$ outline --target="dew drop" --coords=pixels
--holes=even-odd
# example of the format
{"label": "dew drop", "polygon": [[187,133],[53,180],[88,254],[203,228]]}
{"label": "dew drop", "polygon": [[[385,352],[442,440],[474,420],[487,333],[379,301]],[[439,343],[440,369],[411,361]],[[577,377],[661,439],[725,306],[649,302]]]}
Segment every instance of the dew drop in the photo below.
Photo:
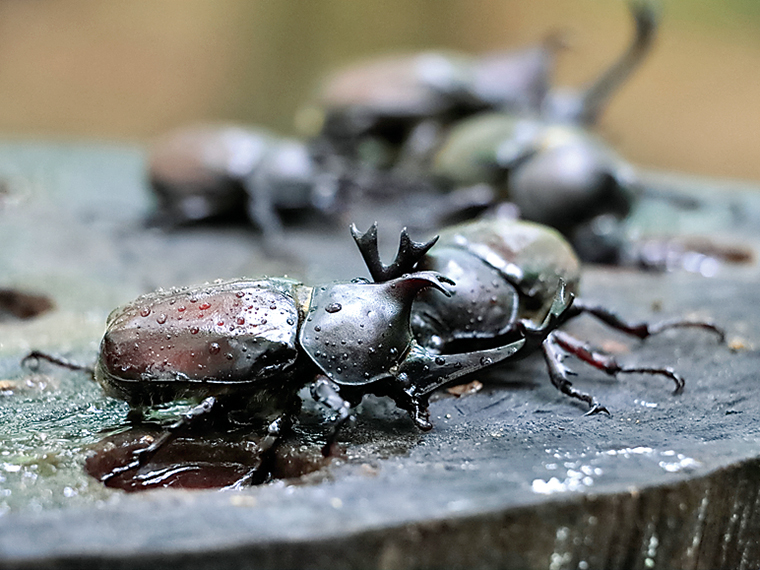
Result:
{"label": "dew drop", "polygon": [[325,307],[325,311],[329,313],[334,313],[338,312],[342,309],[342,305],[339,303],[331,303]]}
{"label": "dew drop", "polygon": [[186,309],[187,308],[183,305],[182,305],[177,308],[178,313],[179,312],[184,312]]}
{"label": "dew drop", "polygon": [[292,325],[291,326],[295,324],[295,322],[293,318],[288,318],[286,321],[288,325]]}
{"label": "dew drop", "polygon": [[189,329],[189,330],[191,334],[196,334],[199,332],[199,328],[195,326],[194,326]]}
{"label": "dew drop", "polygon": [[321,331],[321,327],[319,325],[315,325],[314,328],[314,329],[316,332],[320,332]]}
{"label": "dew drop", "polygon": [[483,366],[488,366],[492,364],[493,362],[493,360],[489,357],[482,357],[480,360],[480,364]]}
{"label": "dew drop", "polygon": [[210,304],[208,302],[204,302],[198,306],[199,310],[206,310],[210,308]]}
{"label": "dew drop", "polygon": [[238,317],[236,320],[237,325],[239,325],[241,326],[245,324],[245,318],[243,317]]}
{"label": "dew drop", "polygon": [[209,353],[211,354],[215,354],[219,353],[220,349],[219,343],[213,342],[209,344]]}
{"label": "dew drop", "polygon": [[243,298],[245,296],[245,292],[243,291],[240,291],[236,292],[236,297],[241,298]]}
{"label": "dew drop", "polygon": [[156,322],[159,324],[163,324],[167,321],[167,317],[165,314],[161,314],[156,318]]}
{"label": "dew drop", "polygon": [[229,360],[233,360],[234,357],[232,353],[229,352],[225,354],[226,359]]}
{"label": "dew drop", "polygon": [[147,317],[151,313],[151,309],[149,308],[144,308],[140,311],[140,315],[143,317]]}
{"label": "dew drop", "polygon": [[445,360],[443,357],[439,356],[435,358],[435,362],[437,365],[441,365],[445,364]]}

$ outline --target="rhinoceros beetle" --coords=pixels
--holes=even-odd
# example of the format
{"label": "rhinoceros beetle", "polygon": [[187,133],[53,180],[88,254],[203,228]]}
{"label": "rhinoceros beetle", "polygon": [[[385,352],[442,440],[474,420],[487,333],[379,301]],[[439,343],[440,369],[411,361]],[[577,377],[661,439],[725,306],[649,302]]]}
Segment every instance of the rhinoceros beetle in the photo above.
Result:
{"label": "rhinoceros beetle", "polygon": [[331,152],[352,159],[358,159],[380,169],[388,166],[406,153],[425,155],[435,143],[441,127],[478,111],[495,108],[524,112],[540,107],[548,89],[548,82],[554,54],[560,43],[557,37],[551,36],[542,44],[514,51],[502,51],[473,56],[452,52],[426,52],[408,55],[385,56],[353,65],[332,74],[323,84],[318,95],[316,107],[309,107],[300,113],[300,117],[314,117],[304,129]]}
{"label": "rhinoceros beetle", "polygon": [[623,242],[620,223],[630,212],[643,187],[638,181],[635,169],[620,157],[597,136],[578,126],[549,123],[541,119],[491,112],[463,121],[454,127],[433,160],[429,173],[441,187],[452,189],[455,193],[467,193],[472,188],[480,189],[484,185],[491,191],[485,194],[494,202],[508,201],[516,205],[522,218],[555,227],[569,238],[585,261],[617,262],[622,254]]}
{"label": "rhinoceros beetle", "polygon": [[671,328],[692,327],[710,330],[724,342],[724,332],[714,324],[706,321],[675,319],[652,324],[627,322],[610,310],[577,298],[580,275],[580,263],[571,246],[556,230],[543,225],[525,221],[497,217],[448,227],[441,232],[435,247],[423,256],[407,256],[387,268],[380,262],[377,246],[377,229],[374,225],[364,235],[352,228],[355,239],[374,279],[381,282],[408,271],[430,271],[438,273],[455,282],[450,295],[443,297],[422,290],[412,305],[412,328],[415,341],[442,355],[465,353],[517,342],[525,342],[509,360],[519,359],[539,350],[544,355],[552,383],[564,394],[588,403],[590,414],[609,411],[592,396],[573,388],[567,376],[572,373],[561,363],[566,354],[571,354],[608,374],[635,373],[663,375],[674,381],[677,393],[683,389],[684,381],[672,368],[623,366],[612,357],[592,348],[558,328],[567,321],[585,313],[624,333],[643,339]]}
{"label": "rhinoceros beetle", "polygon": [[[381,263],[377,248],[377,225],[362,235],[354,226],[351,230],[375,282],[364,279],[313,286],[285,278],[241,279],[147,294],[110,313],[93,374],[108,396],[125,400],[136,411],[187,397],[200,402],[147,447],[135,453],[135,460],[109,474],[105,478],[137,468],[183,428],[215,412],[267,430],[261,446],[262,455],[273,447],[300,407],[299,390],[310,382],[312,397],[335,413],[334,426],[325,449],[329,449],[339,429],[367,393],[390,397],[422,430],[431,430],[427,401],[434,390],[457,379],[503,361],[543,350],[553,383],[564,393],[591,405],[590,413],[606,411],[594,398],[571,387],[561,356],[567,351],[611,374],[639,372],[669,376],[680,391],[684,381],[670,368],[625,367],[556,329],[569,319],[586,312],[627,333],[643,338],[672,327],[696,326],[722,333],[711,323],[678,320],[655,325],[630,325],[609,311],[575,300],[579,274],[578,261],[569,245],[552,229],[525,222],[506,224],[500,221],[468,224],[445,231],[436,251],[428,253],[437,241],[413,242],[404,230],[397,257],[389,267]],[[65,363],[36,351],[29,356]]]}
{"label": "rhinoceros beetle", "polygon": [[441,52],[434,52],[379,58],[340,70],[326,80],[318,96],[318,110],[308,108],[301,117],[319,116],[320,120],[302,121],[320,126],[305,129],[312,135],[318,134],[316,144],[327,147],[327,152],[354,159],[381,170],[394,165],[403,177],[414,174],[429,161],[450,126],[470,115],[491,110],[526,116],[540,116],[546,120],[589,124],[594,122],[612,95],[644,58],[653,40],[657,24],[657,14],[650,0],[630,0],[629,5],[635,24],[635,36],[627,50],[599,77],[581,90],[554,89],[551,80],[555,55],[564,44],[560,34],[551,34],[540,44],[519,50],[491,52],[478,56]]}
{"label": "rhinoceros beetle", "polygon": [[[135,412],[180,399],[192,399],[200,402],[150,445],[136,453],[134,461],[106,475],[105,479],[142,466],[158,449],[197,419],[223,415],[267,430],[261,449],[262,454],[272,447],[300,407],[299,390],[314,379],[310,389],[315,399],[336,413],[335,427],[327,446],[366,393],[391,397],[421,429],[431,429],[426,403],[431,391],[453,380],[516,354],[532,336],[543,337],[569,304],[561,288],[545,325],[503,345],[443,356],[416,342],[410,326],[412,304],[418,292],[430,287],[447,296],[451,281],[437,272],[421,271],[374,283],[361,279],[312,287],[287,278],[241,279],[179,289],[161,290],[147,294],[109,314],[96,365],[89,370],[108,396],[126,401]],[[404,235],[398,259],[418,258],[435,243],[417,244]],[[28,357],[45,359],[73,368],[82,368],[36,351]]]}
{"label": "rhinoceros beetle", "polygon": [[266,240],[281,233],[280,213],[300,210],[310,210],[332,215],[340,212],[344,206],[346,187],[335,172],[315,158],[306,144],[298,140],[278,137],[265,130],[229,125],[200,124],[186,127],[168,133],[156,141],[148,160],[148,178],[158,202],[158,209],[153,221],[157,224],[171,226],[216,219],[247,218],[259,227]]}

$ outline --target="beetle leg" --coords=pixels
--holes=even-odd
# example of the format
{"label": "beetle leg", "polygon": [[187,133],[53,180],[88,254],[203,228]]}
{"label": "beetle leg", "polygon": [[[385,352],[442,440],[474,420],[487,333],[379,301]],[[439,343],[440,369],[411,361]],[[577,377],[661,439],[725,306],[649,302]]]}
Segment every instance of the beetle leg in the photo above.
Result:
{"label": "beetle leg", "polygon": [[564,394],[588,404],[590,408],[586,415],[592,415],[598,413],[605,413],[609,415],[607,408],[599,403],[594,397],[587,393],[578,390],[572,387],[572,383],[568,379],[568,375],[575,375],[575,373],[564,365],[562,361],[566,355],[561,344],[558,340],[556,336],[559,331],[554,331],[548,335],[542,344],[542,351],[548,367],[550,378],[554,386]]}
{"label": "beetle leg", "polygon": [[257,168],[253,174],[243,181],[248,194],[248,213],[250,218],[261,231],[264,244],[269,253],[278,256],[283,233],[282,223],[275,207],[273,195],[274,191],[272,184],[264,172]]}
{"label": "beetle leg", "polygon": [[224,487],[224,490],[238,490],[249,484],[253,477],[260,472],[264,459],[265,455],[271,452],[279,441],[281,435],[285,428],[285,424],[287,417],[283,415],[274,420],[268,427],[267,434],[258,445],[258,454],[253,466],[248,471],[245,475],[230,485]]}
{"label": "beetle leg", "polygon": [[651,367],[628,367],[620,365],[615,358],[610,355],[604,354],[593,349],[588,345],[566,333],[562,331],[555,331],[553,335],[556,342],[561,348],[583,361],[608,374],[614,376],[620,373],[640,373],[666,376],[674,381],[676,387],[674,393],[681,393],[686,383],[672,368],[666,367],[661,368]]}
{"label": "beetle leg", "polygon": [[333,445],[341,428],[351,417],[351,403],[343,398],[339,393],[339,387],[327,377],[320,374],[311,386],[310,391],[313,399],[319,403],[327,407],[336,413],[335,419],[333,421],[331,431],[323,448],[322,452],[325,457],[329,456]]}
{"label": "beetle leg", "polygon": [[651,336],[672,328],[700,328],[715,333],[721,343],[725,342],[725,333],[723,329],[709,321],[690,320],[678,318],[663,321],[651,324],[645,322],[635,323],[628,323],[613,311],[597,305],[590,305],[580,300],[576,299],[568,314],[567,319],[573,318],[583,313],[592,315],[609,326],[626,334],[639,338],[643,340]]}
{"label": "beetle leg", "polygon": [[426,242],[414,242],[409,236],[405,227],[401,233],[399,247],[396,257],[391,265],[387,266],[381,262],[378,249],[377,223],[375,222],[366,232],[361,233],[355,225],[351,225],[351,233],[357,245],[374,281],[378,283],[397,278],[413,271],[414,267],[427,252],[437,242],[438,236]]}
{"label": "beetle leg", "polygon": [[175,438],[180,431],[191,425],[199,418],[205,416],[211,412],[216,402],[216,397],[210,396],[181,416],[179,420],[167,427],[159,437],[146,447],[133,452],[133,460],[127,464],[113,469],[113,470],[101,477],[101,481],[105,482],[113,477],[132,470],[138,469],[143,466],[165,445],[170,441]]}
{"label": "beetle leg", "polygon": [[26,366],[35,371],[38,366],[40,360],[44,360],[53,364],[75,371],[82,371],[94,378],[94,370],[92,367],[79,364],[66,359],[39,351],[33,350],[23,358],[21,362],[22,366]]}

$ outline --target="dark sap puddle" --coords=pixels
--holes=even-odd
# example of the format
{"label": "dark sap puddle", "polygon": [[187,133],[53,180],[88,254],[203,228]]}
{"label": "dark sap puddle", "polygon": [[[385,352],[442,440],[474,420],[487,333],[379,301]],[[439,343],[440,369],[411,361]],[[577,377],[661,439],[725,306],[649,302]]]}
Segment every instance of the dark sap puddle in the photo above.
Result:
{"label": "dark sap puddle", "polygon": [[261,437],[244,430],[207,432],[180,436],[166,443],[139,468],[119,472],[121,468],[131,463],[134,458],[134,452],[147,446],[163,432],[159,425],[142,424],[106,437],[92,447],[91,455],[86,460],[85,469],[88,474],[101,481],[107,486],[133,492],[165,487],[192,489],[209,489],[230,487],[243,480],[246,485],[263,483],[273,479],[295,479],[318,470],[328,465],[331,459],[323,457],[320,444],[302,439],[297,432],[284,437],[271,449],[263,454],[260,450]]}

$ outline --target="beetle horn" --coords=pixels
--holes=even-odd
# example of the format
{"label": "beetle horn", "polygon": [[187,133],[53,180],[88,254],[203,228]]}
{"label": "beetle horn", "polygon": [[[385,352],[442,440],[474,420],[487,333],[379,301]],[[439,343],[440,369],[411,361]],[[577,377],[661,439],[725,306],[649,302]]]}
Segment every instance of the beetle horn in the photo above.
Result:
{"label": "beetle horn", "polygon": [[419,344],[414,343],[404,360],[400,363],[396,372],[396,377],[402,381],[406,378],[414,378],[412,398],[423,397],[436,389],[457,379],[512,357],[526,345],[526,339],[522,338],[513,342],[494,348],[463,353],[445,354],[435,353]]}
{"label": "beetle horn", "polygon": [[595,81],[581,94],[581,121],[585,124],[591,124],[595,123],[611,96],[641,63],[649,51],[655,38],[658,21],[658,12],[652,0],[629,0],[629,5],[635,24],[635,34],[633,40],[626,51]]}
{"label": "beetle horn", "polygon": [[351,233],[359,249],[373,279],[377,283],[386,281],[400,277],[405,274],[414,271],[414,267],[438,240],[437,236],[426,242],[414,242],[409,236],[406,228],[401,230],[399,248],[393,263],[387,266],[381,262],[378,249],[377,221],[366,232],[361,233],[354,223],[350,226]]}

